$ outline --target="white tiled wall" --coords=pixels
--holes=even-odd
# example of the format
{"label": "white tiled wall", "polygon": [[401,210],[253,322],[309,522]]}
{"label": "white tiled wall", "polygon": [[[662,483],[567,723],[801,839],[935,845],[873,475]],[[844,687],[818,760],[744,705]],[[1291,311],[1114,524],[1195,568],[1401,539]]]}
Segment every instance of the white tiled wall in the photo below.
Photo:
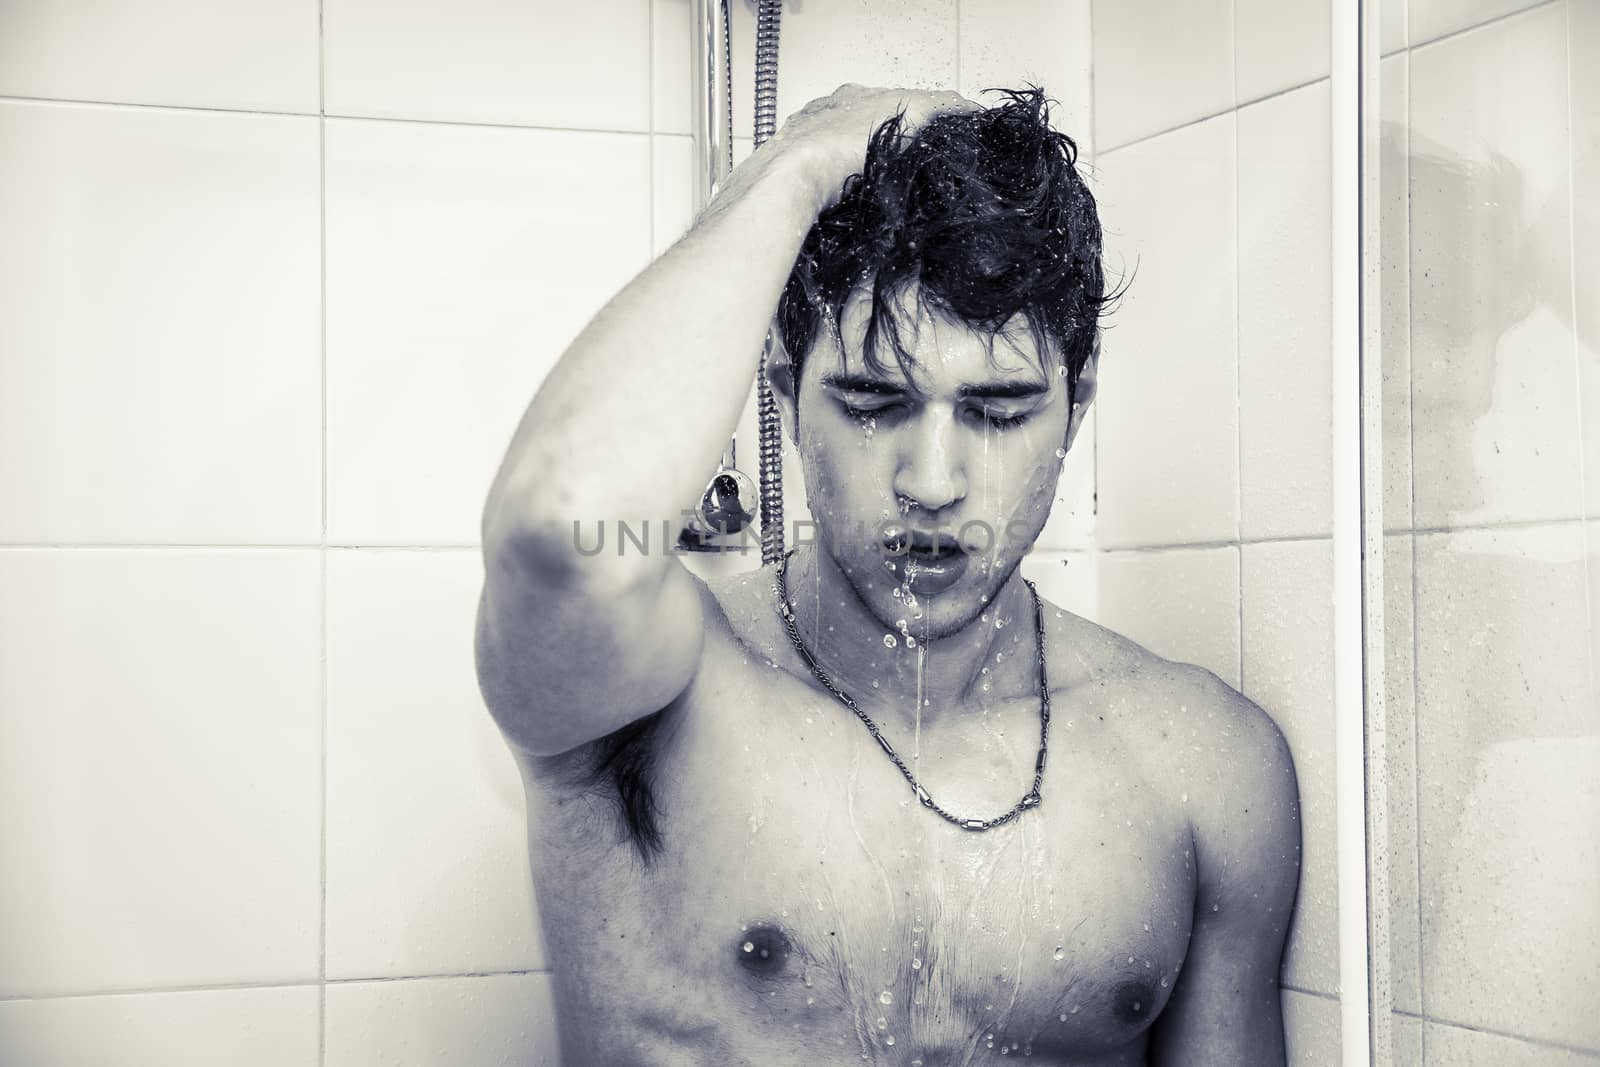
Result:
{"label": "white tiled wall", "polygon": [[1280,723],[1295,759],[1302,799],[1302,877],[1282,977],[1291,1063],[1324,1064],[1339,1060],[1339,1026],[1331,634],[1330,209],[1328,3],[1179,4],[1155,0],[1107,0],[1094,4],[1096,176],[1107,232],[1108,268],[1128,278],[1128,293],[1111,319],[1099,375],[1096,538],[1100,619],[1166,656],[1203,664],[1260,704]]}
{"label": "white tiled wall", "polygon": [[[482,493],[516,421],[549,366],[591,313],[689,223],[688,0],[550,4],[242,0],[218,7],[143,0],[10,0],[0,8],[0,607],[0,887],[0,1064],[142,1065],[554,1064],[554,1006],[528,878],[520,780],[478,697],[470,656]],[[965,88],[1037,80],[1059,101],[1056,124],[1090,147],[1089,2],[806,3],[785,10],[780,117],[843,81]],[[1060,603],[1088,612],[1098,597],[1090,554],[1095,466],[1093,420],[1069,463],[1050,532],[1029,567]],[[748,4],[735,0],[738,113],[748,122],[751,33]]]}

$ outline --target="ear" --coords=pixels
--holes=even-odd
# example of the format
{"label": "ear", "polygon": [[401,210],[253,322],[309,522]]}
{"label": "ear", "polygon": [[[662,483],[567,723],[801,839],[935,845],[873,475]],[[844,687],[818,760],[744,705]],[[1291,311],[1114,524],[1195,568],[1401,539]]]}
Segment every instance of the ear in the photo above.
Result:
{"label": "ear", "polygon": [[768,354],[766,372],[787,436],[798,447],[798,427],[797,398],[788,354],[774,325],[772,329],[772,343]]}
{"label": "ear", "polygon": [[1097,391],[1097,367],[1100,350],[1100,346],[1097,338],[1093,351],[1082,368],[1077,379],[1074,402],[1078,406],[1071,412],[1065,447],[1070,451]]}

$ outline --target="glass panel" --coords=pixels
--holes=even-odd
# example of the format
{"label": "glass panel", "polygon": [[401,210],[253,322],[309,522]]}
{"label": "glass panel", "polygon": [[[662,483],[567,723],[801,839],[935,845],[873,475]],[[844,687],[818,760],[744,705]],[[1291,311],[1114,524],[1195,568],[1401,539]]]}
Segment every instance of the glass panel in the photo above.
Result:
{"label": "glass panel", "polygon": [[1381,202],[1382,249],[1383,483],[1384,539],[1390,914],[1394,1063],[1587,1063],[1578,1050],[1600,1054],[1597,961],[1600,950],[1600,721],[1594,619],[1600,564],[1600,178],[1600,2],[1453,2],[1383,3]]}

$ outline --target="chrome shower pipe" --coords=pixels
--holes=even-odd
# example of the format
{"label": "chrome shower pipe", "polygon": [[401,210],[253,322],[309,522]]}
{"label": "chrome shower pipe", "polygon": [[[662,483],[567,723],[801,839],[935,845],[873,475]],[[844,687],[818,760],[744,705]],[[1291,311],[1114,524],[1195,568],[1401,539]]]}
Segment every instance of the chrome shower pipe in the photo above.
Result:
{"label": "chrome shower pipe", "polygon": [[[733,169],[733,149],[731,44],[732,0],[691,0],[691,92],[695,149],[694,207],[696,214],[704,210]],[[777,407],[765,370],[774,342],[769,331],[756,377],[759,440],[759,513],[763,563],[775,562],[784,552],[782,492],[782,433]],[[758,0],[753,134],[757,147],[775,132],[778,49],[781,0]],[[736,435],[722,457],[722,468],[737,469]]]}
{"label": "chrome shower pipe", "polygon": [[698,156],[695,162],[694,207],[696,213],[702,211],[731,170],[731,60],[724,10],[727,0],[691,0],[692,22],[692,66],[693,134]]}

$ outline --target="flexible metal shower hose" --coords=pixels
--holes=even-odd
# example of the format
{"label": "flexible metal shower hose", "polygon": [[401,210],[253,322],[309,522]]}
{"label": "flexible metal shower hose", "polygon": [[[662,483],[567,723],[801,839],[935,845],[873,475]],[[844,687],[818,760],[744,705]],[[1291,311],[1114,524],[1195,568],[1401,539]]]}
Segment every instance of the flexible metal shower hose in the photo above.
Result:
{"label": "flexible metal shower hose", "polygon": [[[759,443],[760,513],[763,564],[777,562],[784,554],[782,479],[783,458],[781,421],[767,374],[768,362],[773,350],[773,337],[769,328],[757,376],[757,408]],[[775,133],[776,118],[781,0],[758,0],[754,103],[754,142],[758,148]],[[731,20],[724,21],[725,33]]]}

